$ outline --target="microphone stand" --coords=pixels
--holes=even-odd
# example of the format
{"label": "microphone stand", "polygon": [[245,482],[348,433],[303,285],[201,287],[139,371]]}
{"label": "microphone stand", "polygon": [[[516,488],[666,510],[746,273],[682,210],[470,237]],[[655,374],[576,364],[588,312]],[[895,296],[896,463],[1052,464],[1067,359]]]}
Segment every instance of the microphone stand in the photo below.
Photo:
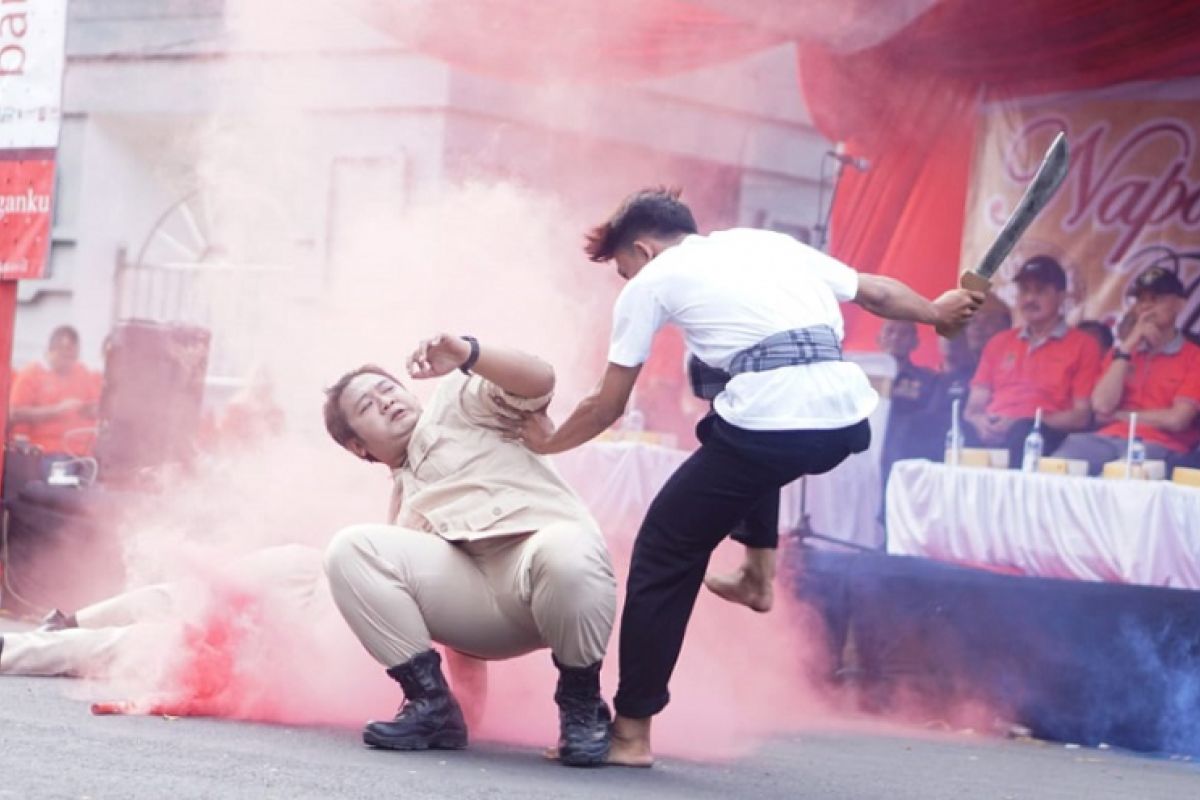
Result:
{"label": "microphone stand", "polygon": [[[818,190],[817,218],[814,228],[815,239],[812,245],[823,252],[827,252],[829,222],[845,164],[839,159],[834,158],[835,167],[828,206],[824,202],[824,191],[826,184],[826,166],[831,157],[831,153],[825,153],[822,159],[819,177]],[[819,540],[852,550],[863,552],[872,552],[873,548],[818,532],[813,528],[810,515],[807,508],[807,474],[800,477],[800,518],[797,525],[787,533],[802,547],[811,547],[808,540]]]}

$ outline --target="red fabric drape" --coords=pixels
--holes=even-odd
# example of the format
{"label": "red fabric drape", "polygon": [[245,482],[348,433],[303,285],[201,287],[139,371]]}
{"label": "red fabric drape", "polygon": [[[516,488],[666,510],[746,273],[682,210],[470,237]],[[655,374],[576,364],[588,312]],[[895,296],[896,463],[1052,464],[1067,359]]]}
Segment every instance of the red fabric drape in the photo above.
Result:
{"label": "red fabric drape", "polygon": [[[841,56],[814,45],[801,48],[801,72],[806,100],[821,131],[872,162],[870,173],[845,175],[832,216],[832,253],[859,269],[901,277],[929,295],[956,284],[965,200],[979,99],[986,95],[1011,96],[1091,88],[1142,79],[1161,79],[1200,74],[1200,8],[1193,2],[1161,0],[1116,4],[1102,0],[946,0],[878,48]],[[878,324],[866,318],[851,321],[850,347],[871,346]],[[926,331],[918,359],[935,361],[933,337]]]}
{"label": "red fabric drape", "polygon": [[362,17],[409,46],[468,70],[509,79],[537,81],[615,81],[657,76],[726,61],[790,40],[785,32],[768,30],[684,0],[552,0],[541,2],[522,0],[437,0],[415,6],[401,3],[367,3],[351,0]]}

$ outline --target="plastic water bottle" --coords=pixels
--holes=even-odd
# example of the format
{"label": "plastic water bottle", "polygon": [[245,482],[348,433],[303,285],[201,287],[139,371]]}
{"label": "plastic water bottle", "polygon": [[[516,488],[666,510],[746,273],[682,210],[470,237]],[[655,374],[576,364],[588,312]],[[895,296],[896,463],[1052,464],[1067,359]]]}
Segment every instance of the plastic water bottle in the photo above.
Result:
{"label": "plastic water bottle", "polygon": [[961,398],[955,397],[952,402],[951,409],[951,424],[946,434],[944,453],[945,462],[953,467],[957,467],[961,461],[961,451],[964,443],[961,431],[960,414]]}
{"label": "plastic water bottle", "polygon": [[1146,450],[1145,445],[1140,437],[1135,437],[1129,444],[1128,449],[1127,460],[1132,472],[1137,473],[1143,468],[1146,460]]}
{"label": "plastic water bottle", "polygon": [[1126,479],[1144,477],[1144,467],[1146,455],[1145,445],[1137,435],[1138,412],[1131,412],[1129,420],[1128,440],[1126,458],[1125,475]]}
{"label": "plastic water bottle", "polygon": [[1044,440],[1040,430],[1040,408],[1035,425],[1025,439],[1022,463],[1022,471],[1026,473],[1037,472],[1044,446]]}
{"label": "plastic water bottle", "polygon": [[952,426],[946,433],[945,442],[945,456],[946,463],[953,466],[957,466],[960,462],[960,457],[964,442],[960,431],[956,430],[956,426]]}

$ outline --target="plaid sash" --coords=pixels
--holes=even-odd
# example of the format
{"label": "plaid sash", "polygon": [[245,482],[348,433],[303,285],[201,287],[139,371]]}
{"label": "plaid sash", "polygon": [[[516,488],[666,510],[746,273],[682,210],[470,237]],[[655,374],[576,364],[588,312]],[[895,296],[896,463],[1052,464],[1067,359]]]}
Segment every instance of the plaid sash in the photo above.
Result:
{"label": "plaid sash", "polygon": [[785,331],[773,335],[753,346],[736,354],[732,360],[728,371],[709,366],[693,355],[688,359],[688,373],[693,392],[699,398],[711,400],[721,393],[732,376],[747,372],[761,372],[795,365],[842,360],[841,346],[833,329],[825,324]]}

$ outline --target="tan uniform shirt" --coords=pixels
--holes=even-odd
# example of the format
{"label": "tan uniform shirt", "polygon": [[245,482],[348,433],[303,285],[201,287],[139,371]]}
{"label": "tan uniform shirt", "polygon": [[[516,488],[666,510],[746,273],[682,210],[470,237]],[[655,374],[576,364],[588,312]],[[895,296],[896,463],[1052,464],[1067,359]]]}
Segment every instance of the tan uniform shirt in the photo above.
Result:
{"label": "tan uniform shirt", "polygon": [[478,376],[456,372],[443,378],[412,432],[406,464],[393,471],[395,485],[392,499],[391,521],[404,527],[437,533],[449,541],[464,542],[535,531],[558,521],[598,527],[585,506],[547,459],[501,437],[504,421],[522,412],[545,408],[551,396],[532,399],[517,397]]}

